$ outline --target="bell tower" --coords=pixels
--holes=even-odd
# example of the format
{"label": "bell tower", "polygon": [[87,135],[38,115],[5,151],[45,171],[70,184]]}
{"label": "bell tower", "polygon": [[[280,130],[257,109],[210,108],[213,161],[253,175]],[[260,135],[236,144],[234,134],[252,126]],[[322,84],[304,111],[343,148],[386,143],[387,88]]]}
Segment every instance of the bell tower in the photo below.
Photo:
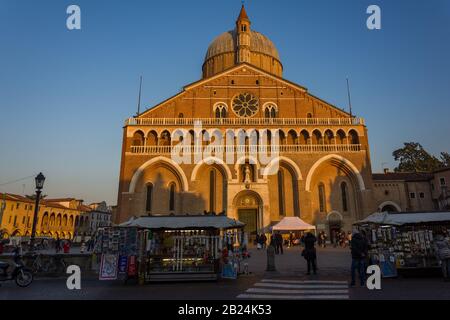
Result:
{"label": "bell tower", "polygon": [[251,23],[247,15],[244,5],[243,4],[238,18],[236,22],[237,50],[236,55],[237,64],[245,62],[250,63],[250,59],[251,59],[250,55],[251,53],[250,46],[251,32],[250,27]]}

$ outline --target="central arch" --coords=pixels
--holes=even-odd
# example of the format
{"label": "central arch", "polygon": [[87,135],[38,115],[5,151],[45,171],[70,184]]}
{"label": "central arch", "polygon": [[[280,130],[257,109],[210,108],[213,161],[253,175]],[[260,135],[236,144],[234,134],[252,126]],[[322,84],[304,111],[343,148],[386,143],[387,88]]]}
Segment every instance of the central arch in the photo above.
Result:
{"label": "central arch", "polygon": [[257,192],[250,190],[244,190],[237,193],[234,198],[232,203],[235,211],[234,213],[236,218],[240,221],[246,223],[246,226],[244,230],[249,236],[249,243],[253,243],[253,240],[256,239],[256,234],[259,234],[263,228],[263,201],[261,197]]}

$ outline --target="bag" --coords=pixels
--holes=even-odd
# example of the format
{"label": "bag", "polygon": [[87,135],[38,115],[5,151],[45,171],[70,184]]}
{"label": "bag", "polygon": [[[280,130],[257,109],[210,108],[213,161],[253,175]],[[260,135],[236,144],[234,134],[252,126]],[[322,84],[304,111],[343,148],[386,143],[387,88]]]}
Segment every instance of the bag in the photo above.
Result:
{"label": "bag", "polygon": [[261,243],[258,243],[257,245],[257,249],[262,249],[262,247]]}

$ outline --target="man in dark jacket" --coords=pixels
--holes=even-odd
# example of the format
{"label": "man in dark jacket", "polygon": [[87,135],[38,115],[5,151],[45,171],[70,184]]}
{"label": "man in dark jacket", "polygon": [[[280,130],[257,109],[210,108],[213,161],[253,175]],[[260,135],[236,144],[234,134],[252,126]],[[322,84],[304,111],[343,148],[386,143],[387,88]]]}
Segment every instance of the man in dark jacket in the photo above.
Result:
{"label": "man in dark jacket", "polygon": [[316,241],[316,237],[311,233],[310,232],[305,236],[304,240],[305,248],[303,252],[303,255],[307,262],[307,275],[310,275],[312,269],[314,274],[317,274],[317,269],[316,258],[317,260],[315,245]]}
{"label": "man in dark jacket", "polygon": [[366,261],[368,253],[368,244],[367,240],[364,235],[358,232],[354,232],[350,245],[352,258],[351,273],[351,286],[355,286],[355,271],[358,270],[360,282],[360,286],[365,286],[366,274]]}
{"label": "man in dark jacket", "polygon": [[276,245],[276,249],[277,253],[279,253],[283,254],[283,238],[280,232],[277,232],[275,235]]}

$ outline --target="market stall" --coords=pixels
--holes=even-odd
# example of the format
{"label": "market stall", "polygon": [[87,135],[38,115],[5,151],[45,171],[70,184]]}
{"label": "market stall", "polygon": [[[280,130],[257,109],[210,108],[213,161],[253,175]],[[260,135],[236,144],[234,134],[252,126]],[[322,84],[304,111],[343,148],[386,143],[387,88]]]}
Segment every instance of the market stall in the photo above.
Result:
{"label": "market stall", "polygon": [[298,217],[285,217],[278,223],[272,227],[273,232],[274,231],[307,231],[316,230],[316,227],[305,222],[301,219]]}
{"label": "market stall", "polygon": [[[311,232],[316,233],[316,227],[307,223],[298,217],[284,217],[281,221],[274,225],[271,229],[272,232],[277,232],[284,233],[283,237],[283,241],[290,246],[292,241],[292,245],[296,245],[300,244],[300,240],[302,236],[303,236],[305,232]],[[291,241],[290,237],[293,237],[293,240]]]}
{"label": "market stall", "polygon": [[397,213],[378,212],[369,216],[365,219],[355,223],[355,227],[365,234],[369,243],[369,254],[372,264],[378,264],[384,277],[392,277],[396,276],[398,271],[410,269],[429,268],[439,268],[439,263],[433,249],[433,239],[437,232],[444,232],[447,237],[447,241],[450,233],[450,212]]}
{"label": "market stall", "polygon": [[[244,224],[224,216],[158,216],[142,217],[128,221],[115,228],[105,229],[102,237],[102,256],[109,258],[109,265],[116,266],[117,272],[112,274],[112,278],[117,278],[117,274],[122,270],[130,269],[129,262],[125,262],[127,256],[127,260],[134,259],[135,274],[143,281],[147,282],[154,281],[209,280],[217,279],[219,275],[232,278],[236,276],[245,251],[246,241],[242,231]],[[105,258],[102,257],[101,276],[103,267]]]}

